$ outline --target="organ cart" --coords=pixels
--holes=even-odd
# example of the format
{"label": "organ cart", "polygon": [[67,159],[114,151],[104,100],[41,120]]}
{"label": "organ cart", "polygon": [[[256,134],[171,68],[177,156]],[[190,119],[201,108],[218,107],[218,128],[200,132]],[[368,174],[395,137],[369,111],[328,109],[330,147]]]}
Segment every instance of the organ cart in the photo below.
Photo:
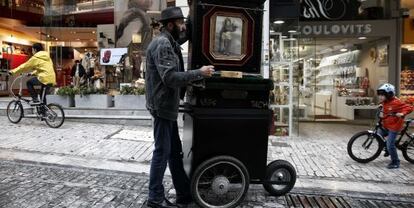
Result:
{"label": "organ cart", "polygon": [[182,111],[184,115],[184,128],[183,145],[185,169],[190,178],[193,197],[198,205],[202,207],[235,207],[243,201],[250,184],[263,184],[264,188],[272,195],[284,195],[292,189],[296,180],[296,172],[292,165],[286,161],[278,160],[268,163],[267,158],[269,129],[272,122],[272,113],[269,109],[269,94],[273,87],[273,82],[267,79],[263,79],[260,73],[262,48],[263,0],[190,0],[191,28],[190,61],[189,68],[194,69],[206,65],[214,65],[217,73],[212,77],[195,84],[187,88],[187,102]]}

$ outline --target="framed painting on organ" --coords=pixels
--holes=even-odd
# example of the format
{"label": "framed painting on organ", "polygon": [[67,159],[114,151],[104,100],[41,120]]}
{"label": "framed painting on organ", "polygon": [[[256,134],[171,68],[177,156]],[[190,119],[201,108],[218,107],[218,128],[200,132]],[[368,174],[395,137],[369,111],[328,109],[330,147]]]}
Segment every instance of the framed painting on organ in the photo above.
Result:
{"label": "framed painting on organ", "polygon": [[198,68],[204,65],[214,65],[217,71],[236,71],[250,73],[260,73],[261,62],[263,11],[263,2],[250,0],[233,1],[225,0],[201,0],[199,1],[191,1],[190,14],[191,27],[190,62],[190,68]]}

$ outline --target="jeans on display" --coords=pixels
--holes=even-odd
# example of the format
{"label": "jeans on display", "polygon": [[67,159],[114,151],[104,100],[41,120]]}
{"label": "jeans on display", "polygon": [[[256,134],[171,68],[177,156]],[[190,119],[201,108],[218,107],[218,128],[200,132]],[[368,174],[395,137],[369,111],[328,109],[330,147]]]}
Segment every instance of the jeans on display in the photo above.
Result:
{"label": "jeans on display", "polygon": [[396,146],[396,139],[398,135],[398,132],[391,131],[385,130],[380,130],[380,132],[379,132],[383,137],[387,137],[386,142],[386,146],[389,154],[390,154],[392,162],[392,164],[398,164],[399,166],[400,162]]}
{"label": "jeans on display", "polygon": [[149,192],[149,201],[156,202],[162,202],[165,196],[163,182],[164,175],[168,162],[168,165],[172,175],[173,184],[175,188],[177,199],[191,197],[190,188],[190,181],[184,170],[183,163],[183,158],[182,145],[179,136],[177,121],[173,121],[154,116],[154,138],[155,142],[154,144],[155,148],[153,152],[150,171]]}

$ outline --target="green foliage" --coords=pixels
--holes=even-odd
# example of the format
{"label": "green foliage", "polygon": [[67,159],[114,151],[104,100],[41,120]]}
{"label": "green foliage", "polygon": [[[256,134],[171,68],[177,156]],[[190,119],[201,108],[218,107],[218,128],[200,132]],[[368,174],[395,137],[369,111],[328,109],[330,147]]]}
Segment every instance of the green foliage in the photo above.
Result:
{"label": "green foliage", "polygon": [[145,88],[143,87],[133,87],[126,86],[122,87],[122,88],[120,92],[121,95],[145,95]]}
{"label": "green foliage", "polygon": [[60,96],[68,96],[73,97],[76,93],[77,89],[74,88],[70,86],[65,86],[67,87],[62,87],[57,90],[56,94]]}
{"label": "green foliage", "polygon": [[100,89],[88,87],[87,86],[83,86],[77,89],[76,90],[76,94],[83,96],[93,94],[107,94],[108,92],[109,91],[105,88],[100,88]]}

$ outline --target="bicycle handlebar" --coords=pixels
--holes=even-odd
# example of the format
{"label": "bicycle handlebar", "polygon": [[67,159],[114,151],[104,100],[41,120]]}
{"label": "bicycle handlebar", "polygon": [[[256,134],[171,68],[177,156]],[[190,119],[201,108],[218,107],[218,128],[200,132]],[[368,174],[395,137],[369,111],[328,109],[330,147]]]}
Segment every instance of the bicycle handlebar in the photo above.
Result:
{"label": "bicycle handlebar", "polygon": [[19,92],[19,96],[21,96],[22,92],[22,85],[23,77],[33,76],[32,75],[31,73],[21,73],[20,75],[15,78],[10,86],[9,93],[10,91],[10,95],[14,96],[12,97],[17,97],[15,93],[13,91],[13,87],[18,80],[20,81]]}

